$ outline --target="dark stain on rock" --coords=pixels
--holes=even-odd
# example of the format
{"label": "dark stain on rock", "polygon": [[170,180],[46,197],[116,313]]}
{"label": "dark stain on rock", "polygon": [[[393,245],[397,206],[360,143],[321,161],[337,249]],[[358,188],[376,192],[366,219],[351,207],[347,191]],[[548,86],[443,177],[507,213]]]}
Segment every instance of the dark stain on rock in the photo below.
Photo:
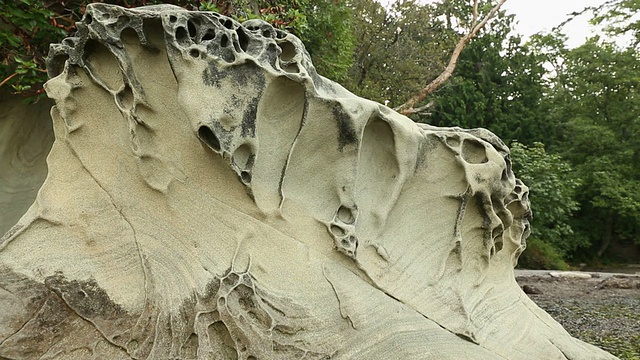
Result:
{"label": "dark stain on rock", "polygon": [[250,102],[244,112],[243,119],[241,125],[241,133],[242,137],[255,137],[255,133],[257,113],[258,104],[260,99],[259,97],[254,97]]}
{"label": "dark stain on rock", "polygon": [[265,80],[264,76],[263,71],[260,67],[252,62],[248,62],[233,67],[233,71],[229,72],[233,79],[238,85],[245,86],[249,85],[249,84],[259,92],[263,90],[265,86]]}
{"label": "dark stain on rock", "polygon": [[202,78],[204,84],[208,86],[215,87],[219,89],[221,88],[220,82],[224,77],[224,73],[219,70],[217,65],[215,62],[211,62],[207,68],[203,71]]}
{"label": "dark stain on rock", "polygon": [[353,121],[349,115],[345,111],[339,103],[335,103],[331,110],[334,117],[336,121],[338,128],[338,139],[339,151],[342,152],[345,146],[358,142],[357,135],[353,126]]}
{"label": "dark stain on rock", "polygon": [[106,292],[93,280],[82,282],[75,280],[69,281],[60,274],[56,274],[45,279],[45,285],[63,299],[76,313],[84,318],[92,318],[99,317],[105,319],[120,319],[127,316],[127,312],[111,300]]}
{"label": "dark stain on rock", "polygon": [[47,277],[43,284],[5,267],[0,267],[0,287],[9,295],[0,297],[0,320],[4,327],[14,331],[5,338],[0,338],[0,358],[19,359],[39,358],[48,353],[54,353],[62,351],[69,352],[78,349],[93,349],[96,343],[102,342],[111,344],[100,348],[108,352],[102,358],[126,358],[124,350],[109,339],[107,334],[122,333],[135,324],[135,318],[112,301],[106,293],[93,281],[68,281],[60,274]]}

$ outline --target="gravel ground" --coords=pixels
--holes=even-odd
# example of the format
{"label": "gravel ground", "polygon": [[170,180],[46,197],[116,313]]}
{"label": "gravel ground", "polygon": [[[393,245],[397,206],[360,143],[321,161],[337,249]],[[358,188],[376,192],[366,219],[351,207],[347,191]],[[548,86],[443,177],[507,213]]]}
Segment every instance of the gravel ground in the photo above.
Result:
{"label": "gravel ground", "polygon": [[619,274],[591,273],[592,278],[586,279],[563,277],[551,277],[548,272],[517,272],[517,281],[534,302],[560,322],[571,335],[601,348],[624,360],[640,360],[640,276]]}

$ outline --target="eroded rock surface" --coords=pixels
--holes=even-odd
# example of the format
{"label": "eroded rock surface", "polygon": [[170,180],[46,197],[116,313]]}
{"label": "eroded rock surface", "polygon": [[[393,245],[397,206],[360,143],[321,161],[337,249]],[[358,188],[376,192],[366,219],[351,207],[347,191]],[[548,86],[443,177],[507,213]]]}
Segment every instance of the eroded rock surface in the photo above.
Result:
{"label": "eroded rock surface", "polygon": [[237,22],[214,13],[190,12],[168,5],[128,9],[102,4],[91,4],[76,35],[51,48],[47,92],[57,105],[51,110],[56,137],[49,159],[49,173],[32,207],[0,241],[0,357],[58,359],[303,359],[609,359],[613,356],[569,336],[560,325],[530,301],[515,282],[513,269],[528,233],[529,205],[526,186],[512,175],[508,148],[489,131],[440,128],[417,124],[379,104],[355,96],[337,84],[317,75],[300,40],[259,21]]}

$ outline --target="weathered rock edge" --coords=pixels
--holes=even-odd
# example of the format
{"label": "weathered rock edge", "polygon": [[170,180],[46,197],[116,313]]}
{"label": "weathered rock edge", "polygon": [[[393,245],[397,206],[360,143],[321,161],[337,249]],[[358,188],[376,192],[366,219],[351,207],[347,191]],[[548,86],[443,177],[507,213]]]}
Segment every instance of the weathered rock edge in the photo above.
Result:
{"label": "weathered rock edge", "polygon": [[241,24],[215,13],[189,12],[169,5],[128,9],[102,4],[90,4],[76,35],[50,48],[48,94],[56,103],[52,110],[56,139],[48,160],[49,174],[32,207],[0,241],[0,358],[110,359],[151,358],[250,359],[305,358],[376,359],[609,359],[613,356],[573,338],[523,294],[514,279],[513,268],[528,233],[529,206],[526,187],[512,174],[507,146],[484,129],[438,128],[417,124],[379,104],[356,97],[332,81],[317,75],[300,40],[255,19]]}

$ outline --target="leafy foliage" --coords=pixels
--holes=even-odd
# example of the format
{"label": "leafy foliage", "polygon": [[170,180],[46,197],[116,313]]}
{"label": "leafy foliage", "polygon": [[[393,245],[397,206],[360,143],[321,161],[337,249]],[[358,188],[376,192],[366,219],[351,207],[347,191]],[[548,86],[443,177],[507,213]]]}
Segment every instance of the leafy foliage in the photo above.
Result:
{"label": "leafy foliage", "polygon": [[445,27],[434,4],[428,4],[415,0],[396,1],[391,8],[386,8],[374,0],[353,0],[351,4],[354,16],[353,25],[354,36],[357,41],[353,66],[349,71],[345,86],[358,95],[392,106],[401,104],[439,74],[444,67],[457,40],[457,34]]}
{"label": "leafy foliage", "polygon": [[637,47],[640,43],[640,20],[637,16],[640,11],[640,0],[611,0],[606,2],[602,5],[593,9],[596,15],[592,20],[592,23],[599,24],[606,24],[606,30],[612,35],[623,35],[630,34],[634,39],[632,47]]}
{"label": "leafy foliage", "polygon": [[544,268],[564,266],[562,260],[566,254],[585,244],[579,237],[575,237],[571,224],[571,216],[578,208],[578,204],[575,200],[575,192],[581,182],[575,175],[570,165],[557,155],[547,153],[542,143],[537,142],[529,147],[515,141],[511,146],[511,152],[514,172],[523,182],[529,186],[530,196],[534,216],[531,223],[532,230],[528,243],[528,250],[522,255],[521,266],[530,263]]}
{"label": "leafy foliage", "polygon": [[558,141],[553,147],[571,163],[584,181],[579,190],[577,199],[580,203],[579,217],[575,219],[576,229],[593,244],[590,254],[600,258],[612,243],[635,242],[640,244],[640,143],[636,140],[640,134],[640,125],[638,121],[640,114],[640,55],[633,48],[621,49],[612,44],[594,38],[583,45],[568,52],[555,86],[552,100],[554,111],[550,114],[561,126]]}
{"label": "leafy foliage", "polygon": [[542,141],[549,137],[550,128],[539,120],[546,107],[542,100],[547,85],[544,76],[546,72],[544,65],[546,58],[537,54],[529,45],[521,45],[521,38],[508,36],[514,18],[501,13],[485,32],[468,45],[461,54],[458,65],[450,82],[444,85],[434,96],[435,106],[432,114],[418,120],[439,126],[459,126],[468,128],[483,127],[492,131],[508,142],[514,140],[529,145],[536,141]]}
{"label": "leafy foliage", "polygon": [[48,44],[63,38],[66,32],[65,24],[59,24],[55,17],[55,13],[46,2],[35,0],[21,0],[0,2],[0,45],[0,84],[10,86],[16,92],[32,95],[41,94],[43,81],[46,77],[44,59],[48,51]]}

